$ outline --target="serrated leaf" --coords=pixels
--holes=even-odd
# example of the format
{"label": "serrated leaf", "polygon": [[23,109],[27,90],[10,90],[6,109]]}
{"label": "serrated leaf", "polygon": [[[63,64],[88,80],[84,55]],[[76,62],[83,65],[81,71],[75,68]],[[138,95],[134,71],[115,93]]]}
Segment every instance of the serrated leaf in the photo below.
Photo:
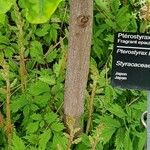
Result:
{"label": "serrated leaf", "polygon": [[64,129],[64,125],[62,123],[56,122],[51,125],[51,129],[56,132],[59,132],[63,130]]}
{"label": "serrated leaf", "polygon": [[110,108],[108,108],[108,112],[109,111],[113,114],[120,118],[124,118],[126,115],[126,114],[123,109],[122,107],[117,104],[112,104]]}
{"label": "serrated leaf", "polygon": [[120,8],[117,15],[116,16],[117,29],[121,28],[121,30],[123,30],[129,26],[131,18],[132,18],[132,16],[129,12],[128,10],[130,9],[127,7],[123,7],[121,8]]}
{"label": "serrated leaf", "polygon": [[138,145],[138,150],[142,150],[145,146],[146,141],[147,137],[146,135],[146,131],[141,133],[140,134]]}
{"label": "serrated leaf", "polygon": [[127,150],[133,150],[132,143],[130,136],[130,131],[126,131],[124,141],[124,149]]}
{"label": "serrated leaf", "polygon": [[[34,144],[36,145],[39,141],[39,135],[37,135],[36,133],[34,134],[27,135],[23,138],[26,139],[29,143]],[[31,148],[31,150],[32,150],[32,149]]]}
{"label": "serrated leaf", "polygon": [[17,98],[12,101],[11,102],[11,110],[14,114],[16,112],[26,105],[28,102],[26,99],[25,95],[21,95],[19,98],[15,97]]}
{"label": "serrated leaf", "polygon": [[56,84],[56,80],[54,76],[46,75],[41,75],[39,78],[39,80],[44,82],[50,85],[55,85]]}
{"label": "serrated leaf", "polygon": [[63,60],[60,60],[59,63],[55,63],[53,67],[54,71],[54,72],[57,78],[60,74],[61,69],[63,62]]}
{"label": "serrated leaf", "polygon": [[53,50],[49,53],[48,54],[46,57],[47,62],[49,63],[55,60],[53,59],[56,59],[57,55],[58,57],[57,50],[55,49]]}
{"label": "serrated leaf", "polygon": [[28,134],[31,133],[33,133],[37,131],[39,127],[39,122],[32,122],[34,123],[29,123],[26,129]]}
{"label": "serrated leaf", "polygon": [[48,84],[45,83],[41,81],[37,81],[37,82],[31,84],[31,85],[28,90],[29,90],[29,92],[32,96],[36,96],[42,94],[46,92],[49,92],[50,88],[49,88]]}
{"label": "serrated leaf", "polygon": [[42,37],[46,35],[47,34],[48,34],[50,28],[50,24],[44,24],[42,27],[37,29],[35,33],[37,36]]}
{"label": "serrated leaf", "polygon": [[[15,52],[15,50],[11,47],[7,46],[4,52],[5,54],[6,59],[7,58],[11,58]],[[8,44],[8,43],[7,42],[7,44]]]}
{"label": "serrated leaf", "polygon": [[116,131],[116,128],[112,127],[104,127],[103,132],[102,130],[101,138],[105,145],[111,138],[112,136]]}
{"label": "serrated leaf", "polygon": [[30,54],[33,59],[34,60],[38,62],[39,63],[43,64],[44,62],[44,57],[42,45],[40,42],[36,41],[32,41],[31,43]]}
{"label": "serrated leaf", "polygon": [[46,107],[47,106],[49,101],[50,101],[51,97],[50,92],[49,93],[47,92],[41,95],[35,96],[34,99],[34,103],[36,104],[41,108]]}
{"label": "serrated leaf", "polygon": [[113,12],[116,14],[118,11],[120,4],[121,6],[120,0],[113,0],[111,3],[111,7]]}
{"label": "serrated leaf", "polygon": [[124,146],[123,144],[124,138],[124,134],[125,130],[122,128],[118,129],[118,130],[116,134],[116,137],[115,142],[116,150],[122,150]]}
{"label": "serrated leaf", "polygon": [[38,121],[42,120],[42,118],[41,114],[37,114],[35,113],[31,115],[31,118],[36,121]]}
{"label": "serrated leaf", "polygon": [[128,14],[128,6],[124,7],[122,7],[119,11],[116,17],[117,17],[118,22],[120,18],[121,20],[122,18],[122,17],[126,15],[127,12]]}
{"label": "serrated leaf", "polygon": [[13,135],[12,144],[12,150],[25,150],[25,148],[26,150],[25,145],[22,139],[14,133]]}
{"label": "serrated leaf", "polygon": [[44,116],[45,121],[50,124],[56,121],[57,121],[58,117],[57,114],[56,114],[52,112],[48,112],[50,113],[46,113]]}
{"label": "serrated leaf", "polygon": [[13,88],[17,83],[18,79],[16,77],[11,84],[10,87]]}
{"label": "serrated leaf", "polygon": [[31,111],[32,110],[34,112],[38,110],[40,108],[36,105],[34,104],[30,104],[32,105],[29,105]]}
{"label": "serrated leaf", "polygon": [[102,130],[101,136],[100,136],[103,142],[106,143],[110,140],[112,136],[121,125],[119,121],[115,119],[114,119],[110,116],[104,115],[106,116],[100,117],[100,123],[104,126]]}
{"label": "serrated leaf", "polygon": [[45,124],[45,123],[43,119],[40,123],[40,127],[43,128]]}
{"label": "serrated leaf", "polygon": [[51,139],[52,135],[51,130],[45,130],[39,137],[39,145],[38,150],[45,150],[46,148],[46,146],[49,140]]}
{"label": "serrated leaf", "polygon": [[115,93],[112,87],[110,86],[106,86],[105,91],[105,98],[107,103],[109,103],[113,101],[115,94],[114,96]]}
{"label": "serrated leaf", "polygon": [[34,103],[36,104],[41,108],[47,106],[49,101],[50,101],[51,97],[50,92],[49,93],[47,92],[41,95],[35,96],[34,99]]}
{"label": "serrated leaf", "polygon": [[8,37],[6,36],[2,36],[1,34],[0,39],[0,43],[8,45],[9,43],[10,42]]}
{"label": "serrated leaf", "polygon": [[105,127],[108,127],[119,128],[121,125],[119,121],[115,119],[110,116],[104,115],[106,116],[100,117],[100,121],[103,125],[104,124]]}
{"label": "serrated leaf", "polygon": [[89,138],[86,134],[83,134],[81,135],[82,141],[88,148],[90,146],[90,142]]}
{"label": "serrated leaf", "polygon": [[54,12],[59,4],[62,0],[37,0],[39,1],[35,0],[31,1],[32,0],[22,0],[25,6],[26,12],[26,17],[29,22],[35,24],[43,23],[47,22],[50,18],[51,16]]}
{"label": "serrated leaf", "polygon": [[68,140],[64,135],[59,133],[55,133],[53,139],[52,145],[51,145],[50,149],[58,149],[58,146],[62,148],[62,150],[66,150],[67,148]]}
{"label": "serrated leaf", "polygon": [[146,110],[147,106],[147,101],[139,101],[136,103],[131,105],[131,109],[132,107],[133,109],[142,111]]}
{"label": "serrated leaf", "polygon": [[101,9],[106,10],[108,9],[108,1],[100,0],[95,0],[96,3]]}
{"label": "serrated leaf", "polygon": [[104,87],[106,84],[105,72],[107,71],[103,70],[102,70],[100,74],[98,82],[99,82],[100,87]]}
{"label": "serrated leaf", "polygon": [[50,27],[50,29],[49,36],[52,41],[56,42],[58,33],[57,30],[58,28],[59,30],[59,28],[58,24],[52,24]]}

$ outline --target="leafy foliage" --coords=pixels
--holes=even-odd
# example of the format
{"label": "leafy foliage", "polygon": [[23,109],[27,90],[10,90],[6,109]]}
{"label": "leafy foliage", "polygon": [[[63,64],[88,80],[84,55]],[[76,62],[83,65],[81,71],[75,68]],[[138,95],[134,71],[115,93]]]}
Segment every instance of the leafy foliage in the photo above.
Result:
{"label": "leafy foliage", "polygon": [[0,3],[0,14],[3,14],[7,12],[11,7],[13,2],[11,1],[13,0],[1,0]]}
{"label": "leafy foliage", "polygon": [[[89,126],[87,132],[83,132],[81,136],[76,139],[75,135],[80,129],[74,129],[71,123],[67,121],[71,130],[70,134],[66,133],[65,126],[63,122],[63,109],[64,87],[65,74],[68,39],[68,20],[69,12],[68,8],[69,2],[60,0],[56,1],[48,0],[31,1],[19,0],[17,4],[18,9],[14,8],[13,1],[7,0],[1,0],[0,3],[0,89],[0,149],[3,150],[8,148],[7,134],[6,129],[6,100],[7,94],[6,89],[6,71],[2,64],[4,60],[9,69],[9,74],[7,77],[10,81],[11,97],[10,110],[13,130],[11,146],[11,150],[64,150],[68,149],[87,150],[143,150],[146,140],[146,132],[140,121],[141,114],[146,110],[146,92],[144,91],[119,89],[113,88],[110,84],[112,57],[111,57],[113,46],[113,34],[118,31],[141,32],[149,31],[149,21],[144,19],[143,14],[139,13],[146,4],[138,0],[123,1],[119,0],[95,0],[94,7],[94,15],[93,34],[90,69],[85,100],[85,111],[83,115],[84,123],[84,130],[89,122]],[[26,70],[26,79],[27,85],[24,91],[21,90],[20,61],[20,47],[24,49],[24,58]],[[20,14],[22,25],[17,19],[16,14]],[[35,25],[42,22],[43,24]],[[89,120],[90,116],[93,119]]]}
{"label": "leafy foliage", "polygon": [[50,0],[40,0],[38,1],[22,0],[23,5],[26,10],[26,17],[28,20],[30,22],[35,24],[40,23],[44,23],[48,21],[48,20],[54,12],[56,9],[58,5],[62,0],[54,0],[56,1]]}
{"label": "leafy foliage", "polygon": [[[40,23],[44,23],[48,21],[51,17],[51,16],[57,8],[59,4],[62,0],[54,0],[56,1],[50,0],[37,0],[39,1],[33,0],[34,1],[26,0],[20,0],[21,6],[22,7],[26,10],[26,16],[27,20],[31,23],[37,24]],[[10,10],[10,9],[15,2],[17,0],[1,0],[0,3],[0,14],[3,14]]]}

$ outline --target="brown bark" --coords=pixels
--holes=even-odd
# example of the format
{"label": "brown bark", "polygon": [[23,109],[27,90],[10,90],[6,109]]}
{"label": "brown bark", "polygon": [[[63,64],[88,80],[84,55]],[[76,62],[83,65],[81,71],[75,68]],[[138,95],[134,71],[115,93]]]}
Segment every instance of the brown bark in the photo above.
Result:
{"label": "brown bark", "polygon": [[74,119],[78,119],[82,116],[84,109],[84,95],[88,77],[89,67],[90,52],[91,46],[92,26],[93,16],[93,0],[71,0],[70,5],[70,17],[69,38],[69,45],[68,56],[67,67],[66,76],[65,87],[64,108],[64,112],[66,116],[73,117]]}

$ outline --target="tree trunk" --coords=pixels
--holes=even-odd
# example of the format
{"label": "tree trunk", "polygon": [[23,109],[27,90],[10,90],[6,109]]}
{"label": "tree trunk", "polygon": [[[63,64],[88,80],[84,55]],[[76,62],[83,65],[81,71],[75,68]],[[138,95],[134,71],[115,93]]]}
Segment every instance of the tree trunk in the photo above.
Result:
{"label": "tree trunk", "polygon": [[70,16],[69,37],[69,44],[68,57],[66,75],[65,86],[64,107],[64,112],[66,117],[70,117],[74,119],[75,119],[76,125],[74,125],[79,127],[78,123],[84,111],[84,98],[85,90],[87,82],[89,69],[89,64],[91,44],[92,31],[93,13],[93,0],[71,0],[70,3]]}

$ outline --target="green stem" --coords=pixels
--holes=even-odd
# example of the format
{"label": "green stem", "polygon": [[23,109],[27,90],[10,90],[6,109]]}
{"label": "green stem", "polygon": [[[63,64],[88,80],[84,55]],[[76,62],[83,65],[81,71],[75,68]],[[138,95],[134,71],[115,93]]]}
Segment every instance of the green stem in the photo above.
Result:
{"label": "green stem", "polygon": [[12,135],[12,131],[13,127],[12,129],[11,118],[10,104],[11,92],[11,88],[9,76],[9,67],[6,63],[5,61],[3,65],[5,78],[6,84],[6,124],[5,128],[7,140],[8,146],[8,150],[9,150],[11,146]]}
{"label": "green stem", "polygon": [[96,91],[97,84],[97,80],[94,80],[92,91],[91,96],[89,98],[89,107],[88,111],[89,109],[88,120],[86,129],[86,133],[87,135],[89,131],[91,126],[92,118],[93,111],[94,99]]}

